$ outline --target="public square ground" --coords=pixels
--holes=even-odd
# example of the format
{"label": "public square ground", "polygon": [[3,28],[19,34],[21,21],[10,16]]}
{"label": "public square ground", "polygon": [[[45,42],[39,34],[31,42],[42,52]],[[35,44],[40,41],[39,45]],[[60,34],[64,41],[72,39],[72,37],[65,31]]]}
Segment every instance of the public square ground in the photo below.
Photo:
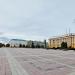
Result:
{"label": "public square ground", "polygon": [[0,75],[75,75],[75,51],[71,50],[67,51],[57,50],[48,49],[50,50],[42,49],[33,49],[29,48],[31,49],[27,48],[0,48]]}

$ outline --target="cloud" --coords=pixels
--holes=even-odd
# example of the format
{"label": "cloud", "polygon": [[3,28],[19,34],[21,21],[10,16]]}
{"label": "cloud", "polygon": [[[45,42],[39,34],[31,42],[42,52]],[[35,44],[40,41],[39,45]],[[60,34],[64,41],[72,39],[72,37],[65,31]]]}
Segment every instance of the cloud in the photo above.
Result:
{"label": "cloud", "polygon": [[0,35],[4,35],[4,33],[2,32],[0,32]]}
{"label": "cloud", "polygon": [[74,5],[75,1],[73,0],[65,0],[67,1],[63,0],[62,1],[60,0],[3,0],[1,1],[0,2],[0,32],[3,32],[6,37],[6,35],[12,37],[14,37],[12,36],[18,37],[18,36],[22,38],[28,37],[30,40],[30,38],[34,38],[38,39],[41,38],[47,38],[51,36],[63,33],[65,33],[66,29],[70,27],[72,29],[71,31],[75,32],[74,25],[74,23],[72,23],[74,18],[75,18],[75,3]]}

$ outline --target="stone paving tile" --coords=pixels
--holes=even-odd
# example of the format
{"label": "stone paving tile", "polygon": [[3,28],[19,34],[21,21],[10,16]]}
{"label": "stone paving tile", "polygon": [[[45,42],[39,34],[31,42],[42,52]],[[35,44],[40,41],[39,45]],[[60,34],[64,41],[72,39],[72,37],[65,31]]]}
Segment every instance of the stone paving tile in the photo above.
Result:
{"label": "stone paving tile", "polygon": [[[41,64],[37,62],[32,62],[34,61],[27,63],[29,62],[26,62],[22,63],[24,62],[20,63],[22,62],[19,63],[31,74],[29,75],[35,75],[36,72],[36,75],[55,75],[54,73],[56,73],[56,75],[61,75],[62,75],[62,73],[65,75],[66,75],[71,72],[71,69],[65,66],[57,64],[55,65],[54,63],[53,65],[51,64],[52,65],[46,64],[41,63]],[[34,72],[35,72],[35,73],[34,74]]]}
{"label": "stone paving tile", "polygon": [[[70,73],[71,71],[71,69],[63,65],[58,64],[51,61],[46,61],[41,58],[37,57],[38,58],[34,57],[30,57],[30,59],[26,59],[25,57],[18,57],[16,58],[18,62],[19,61],[24,68],[29,70],[26,70],[30,72],[28,73],[32,73],[29,75],[35,75],[35,73],[33,72],[37,71],[36,74],[37,75],[38,75],[39,72],[39,75],[43,74],[44,75],[54,75],[54,72],[58,73],[56,74],[58,75],[58,74],[62,75],[60,74],[64,73],[64,75],[66,75],[66,73]],[[37,72],[38,72],[38,73],[37,74]]]}
{"label": "stone paving tile", "polygon": [[[67,60],[66,59],[62,59],[58,57],[52,56],[51,57],[46,55],[43,55],[41,54],[41,56],[39,56],[39,53],[36,53],[36,54],[38,54],[38,56],[37,55],[34,55],[35,53],[31,52],[31,55],[33,54],[34,56],[31,56],[29,55],[29,56],[28,55],[27,56],[22,56],[22,55],[18,56],[17,55],[15,56],[16,60],[19,61],[19,62],[25,70],[30,73],[30,75],[63,75],[64,74],[64,75],[67,75],[72,72],[72,69],[64,65],[61,65],[57,63],[55,63],[51,61],[46,61],[46,60],[43,60],[44,56],[46,57],[46,59],[53,59],[53,60],[56,60],[57,59],[58,62],[62,62],[63,63],[65,61],[68,61],[64,63],[67,64],[71,62],[71,60],[69,60],[67,59]],[[25,52],[25,55],[26,55],[26,52],[25,51],[23,52],[24,55],[24,52]],[[22,53],[20,50],[19,52],[21,52]],[[74,62],[72,61],[72,63]],[[67,62],[69,62],[67,63]],[[28,53],[27,53],[28,54]],[[60,55],[59,55],[60,56]],[[17,57],[16,56],[17,56]]]}
{"label": "stone paving tile", "polygon": [[[75,63],[74,62],[75,62],[75,52],[72,51],[60,51],[60,50],[45,50],[45,49],[6,48],[3,50],[3,48],[0,49],[0,75],[14,75],[14,71],[16,70],[18,72],[20,71],[20,74],[19,75],[24,71],[26,71],[28,73],[28,75],[69,75],[69,74],[72,74],[75,75],[74,71],[75,71]],[[13,67],[13,65],[15,66],[16,69],[13,68],[13,74],[12,74],[12,71],[9,65],[8,65],[13,64],[12,67]],[[11,57],[6,57],[6,54],[10,54],[8,56],[10,55]],[[13,63],[12,62],[10,59],[11,59],[11,57],[12,57],[13,60],[14,60]],[[11,61],[11,63],[9,64],[8,59]],[[18,63],[16,68],[16,63]],[[25,75],[25,73],[21,75]],[[21,70],[21,69],[23,69]],[[17,74],[18,75],[18,73]],[[9,58],[10,58],[10,59]],[[18,67],[19,66],[19,67]],[[72,67],[73,67],[73,68]],[[73,73],[72,72],[73,72]]]}
{"label": "stone paving tile", "polygon": [[0,57],[0,75],[12,75],[10,67],[6,57]]}

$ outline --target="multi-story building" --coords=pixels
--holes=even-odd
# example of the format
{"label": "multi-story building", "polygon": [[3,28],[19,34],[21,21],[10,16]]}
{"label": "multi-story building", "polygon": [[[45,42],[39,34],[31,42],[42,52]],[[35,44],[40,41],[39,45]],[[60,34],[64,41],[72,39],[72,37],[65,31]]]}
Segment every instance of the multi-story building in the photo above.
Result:
{"label": "multi-story building", "polygon": [[57,48],[61,47],[62,42],[66,42],[67,43],[67,47],[70,48],[75,48],[75,34],[71,33],[69,34],[68,34],[57,37],[50,38],[48,42],[48,47],[51,48]]}
{"label": "multi-story building", "polygon": [[38,44],[39,46],[45,48],[45,43],[40,41],[33,41],[35,47],[37,47]]}
{"label": "multi-story building", "polygon": [[11,39],[9,42],[10,46],[13,47],[19,47],[21,45],[19,44],[24,45],[26,46],[27,45],[27,41],[26,40],[16,39]]}
{"label": "multi-story building", "polygon": [[36,49],[38,45],[39,46],[42,48],[43,47],[44,48],[45,47],[45,43],[41,41],[30,41],[32,40],[28,41],[27,45],[29,46],[27,47],[32,47],[32,42],[34,46]]}

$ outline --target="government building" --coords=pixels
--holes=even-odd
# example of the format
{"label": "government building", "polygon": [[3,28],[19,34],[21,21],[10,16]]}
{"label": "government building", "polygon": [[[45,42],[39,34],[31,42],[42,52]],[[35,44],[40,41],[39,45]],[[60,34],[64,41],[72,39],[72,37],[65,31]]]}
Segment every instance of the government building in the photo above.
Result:
{"label": "government building", "polygon": [[69,33],[71,34],[67,34],[60,36],[55,37],[48,39],[48,47],[51,48],[60,48],[62,43],[62,42],[66,42],[67,43],[67,47],[70,48],[75,48],[75,34],[73,33]]}

